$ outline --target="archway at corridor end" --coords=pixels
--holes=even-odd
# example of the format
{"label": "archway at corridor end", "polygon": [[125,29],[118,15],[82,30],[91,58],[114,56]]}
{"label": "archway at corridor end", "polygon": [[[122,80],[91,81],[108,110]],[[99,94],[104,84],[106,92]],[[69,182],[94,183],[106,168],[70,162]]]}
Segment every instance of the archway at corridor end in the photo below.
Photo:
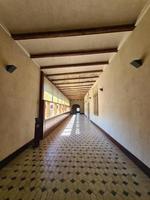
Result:
{"label": "archway at corridor end", "polygon": [[78,104],[74,104],[73,106],[72,104],[71,113],[74,114],[80,113],[80,105]]}

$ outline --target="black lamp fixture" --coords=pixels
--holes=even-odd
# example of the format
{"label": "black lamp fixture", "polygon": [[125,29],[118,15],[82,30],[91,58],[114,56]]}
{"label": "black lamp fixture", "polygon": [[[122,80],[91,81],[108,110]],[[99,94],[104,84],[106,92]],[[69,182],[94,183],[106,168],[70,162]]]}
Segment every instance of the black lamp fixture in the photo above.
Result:
{"label": "black lamp fixture", "polygon": [[6,65],[5,68],[7,72],[12,73],[18,68],[14,65]]}
{"label": "black lamp fixture", "polygon": [[103,88],[100,88],[100,91],[103,91]]}
{"label": "black lamp fixture", "polygon": [[134,60],[130,63],[130,64],[136,68],[138,68],[143,65],[143,59],[136,59]]}

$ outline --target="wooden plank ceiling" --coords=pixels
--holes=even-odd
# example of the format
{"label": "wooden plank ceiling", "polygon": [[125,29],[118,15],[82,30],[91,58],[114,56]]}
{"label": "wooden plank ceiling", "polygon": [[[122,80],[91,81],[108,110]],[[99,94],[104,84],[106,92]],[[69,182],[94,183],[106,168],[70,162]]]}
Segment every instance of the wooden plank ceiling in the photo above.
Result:
{"label": "wooden plank ceiling", "polygon": [[108,65],[109,61],[114,54],[117,53],[119,44],[135,27],[135,23],[140,12],[148,0],[92,0],[94,1],[88,0],[38,0],[34,1],[22,0],[6,0],[4,1],[0,1],[0,16],[2,25],[6,27],[11,34],[13,39],[19,42],[30,55],[31,59],[40,65],[40,67],[50,81],[51,80],[69,99],[82,99],[87,92],[103,72],[104,68]]}

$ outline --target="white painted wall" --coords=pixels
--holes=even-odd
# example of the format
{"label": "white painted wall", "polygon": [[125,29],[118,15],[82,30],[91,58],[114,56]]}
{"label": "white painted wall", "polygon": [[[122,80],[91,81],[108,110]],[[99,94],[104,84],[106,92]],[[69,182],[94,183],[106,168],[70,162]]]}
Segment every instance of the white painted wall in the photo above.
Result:
{"label": "white painted wall", "polygon": [[[98,92],[99,96],[99,116],[95,116],[93,113],[93,98],[89,99],[87,94],[84,101],[90,101],[90,119],[107,132],[116,140],[142,161],[148,166],[150,167],[150,9],[132,33],[109,65],[104,71],[97,82],[97,88],[103,88],[103,92],[99,90]],[[140,58],[144,58],[144,63],[142,67],[138,69],[131,66],[130,63],[133,59]],[[89,96],[94,96],[92,95],[95,85],[89,92]],[[87,116],[87,107],[85,113]]]}

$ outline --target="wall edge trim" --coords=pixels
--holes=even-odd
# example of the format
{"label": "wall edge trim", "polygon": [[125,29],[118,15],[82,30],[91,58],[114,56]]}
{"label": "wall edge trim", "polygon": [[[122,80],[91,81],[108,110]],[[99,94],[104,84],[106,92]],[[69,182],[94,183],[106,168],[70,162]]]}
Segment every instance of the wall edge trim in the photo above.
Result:
{"label": "wall edge trim", "polygon": [[44,120],[44,122],[46,122],[56,118],[60,116],[65,114],[69,114],[71,112],[69,111],[67,112],[65,112],[58,115],[52,117]]}
{"label": "wall edge trim", "polygon": [[112,141],[124,154],[138,166],[149,178],[150,176],[150,168],[146,165],[139,159],[128,150],[116,140],[107,132],[102,128],[96,124],[96,123],[91,120],[90,120],[94,125],[102,131],[102,133],[106,135],[108,139]]}
{"label": "wall edge trim", "polygon": [[1,161],[0,162],[0,169],[1,169],[6,166],[6,165],[14,159],[25,150],[30,146],[34,145],[33,144],[34,139],[31,140],[27,143],[25,144],[21,147],[15,151],[11,154],[9,155]]}
{"label": "wall edge trim", "polygon": [[[21,147],[15,151],[11,154],[7,156],[7,157],[0,161],[0,169],[1,169],[11,162],[13,160],[20,154],[24,151],[29,147],[33,145],[34,141],[34,139],[31,140],[27,143],[25,144]],[[45,132],[46,135],[44,135],[44,139],[49,133],[46,133],[53,130],[63,122],[63,121],[67,119],[70,115],[68,115],[68,116],[55,125],[50,129]]]}

